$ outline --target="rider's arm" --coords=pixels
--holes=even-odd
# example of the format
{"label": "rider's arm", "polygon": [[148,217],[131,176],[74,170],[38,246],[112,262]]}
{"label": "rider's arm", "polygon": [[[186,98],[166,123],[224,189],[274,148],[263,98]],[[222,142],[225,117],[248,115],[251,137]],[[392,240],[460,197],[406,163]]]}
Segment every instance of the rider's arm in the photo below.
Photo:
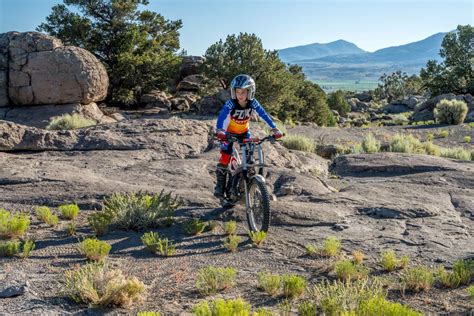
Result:
{"label": "rider's arm", "polygon": [[228,100],[224,105],[219,114],[216,125],[216,129],[219,130],[224,128],[224,126],[223,126],[225,121],[229,115],[233,107],[233,104],[231,100]]}
{"label": "rider's arm", "polygon": [[264,109],[256,99],[253,99],[251,105],[252,107],[257,113],[272,129],[276,128],[276,126],[272,119],[270,117],[266,112]]}

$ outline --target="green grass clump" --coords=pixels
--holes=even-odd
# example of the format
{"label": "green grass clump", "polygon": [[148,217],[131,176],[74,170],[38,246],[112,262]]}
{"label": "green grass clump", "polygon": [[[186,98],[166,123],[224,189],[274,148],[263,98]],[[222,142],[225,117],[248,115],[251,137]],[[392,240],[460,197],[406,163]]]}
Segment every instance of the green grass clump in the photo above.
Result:
{"label": "green grass clump", "polygon": [[461,147],[462,148],[442,148],[441,151],[440,155],[443,157],[469,161],[470,159],[471,161],[471,152]]}
{"label": "green grass clump", "polygon": [[421,316],[424,314],[414,310],[407,306],[397,303],[391,302],[387,300],[382,296],[377,296],[361,302],[356,310],[354,315],[375,316],[383,315],[384,316]]}
{"label": "green grass clump", "polygon": [[474,300],[474,285],[469,286],[466,290],[467,291],[469,296],[471,300]]}
{"label": "green grass clump", "polygon": [[298,316],[312,316],[317,315],[317,306],[314,301],[308,300],[304,300],[298,304]]}
{"label": "green grass clump", "polygon": [[150,311],[142,311],[138,312],[136,316],[161,316],[160,312]]}
{"label": "green grass clump", "polygon": [[463,123],[466,117],[468,110],[467,104],[463,101],[459,100],[449,100],[443,99],[439,101],[434,110],[433,113],[437,122],[443,124],[448,124],[457,125]]}
{"label": "green grass clump", "polygon": [[301,276],[295,274],[291,274],[289,275],[283,275],[282,277],[283,293],[285,297],[292,299],[296,298],[302,295],[304,292],[306,288],[306,283],[307,285],[306,279]]}
{"label": "green grass clump", "polygon": [[55,226],[57,225],[59,220],[58,216],[54,215],[49,207],[43,206],[41,206],[36,208],[36,216],[42,221],[47,224],[51,226]]}
{"label": "green grass clump", "polygon": [[145,285],[135,277],[128,278],[124,276],[121,270],[113,270],[102,264],[93,263],[85,265],[78,269],[65,271],[65,294],[76,302],[98,307],[129,307],[135,303],[142,300],[142,295],[145,290]]}
{"label": "green grass clump", "polygon": [[267,232],[263,231],[259,231],[255,232],[249,232],[249,237],[254,245],[258,247],[259,246],[263,243],[267,236]]}
{"label": "green grass clump", "polygon": [[447,138],[449,135],[449,131],[447,130],[443,130],[438,133],[437,134],[438,137],[443,138]]}
{"label": "green grass clump", "polygon": [[441,154],[441,147],[436,145],[431,142],[426,142],[422,145],[424,145],[424,149],[426,154],[436,156],[440,156]]}
{"label": "green grass clump", "polygon": [[29,257],[30,253],[34,250],[36,246],[34,240],[28,239],[23,243],[23,247],[22,258],[26,258]]}
{"label": "green grass clump", "polygon": [[237,250],[238,246],[241,241],[241,237],[236,235],[229,235],[229,236],[225,238],[224,243],[223,243],[225,248],[231,252],[235,252]]}
{"label": "green grass clump", "polygon": [[76,204],[70,204],[66,205],[60,205],[58,208],[61,214],[61,217],[68,220],[72,220],[76,218],[78,216],[79,210],[79,206]]}
{"label": "green grass clump", "polygon": [[443,266],[439,267],[436,273],[436,279],[440,282],[441,286],[449,288],[455,288],[459,287],[460,283],[460,276],[455,273],[451,272],[447,272]]}
{"label": "green grass clump", "polygon": [[426,141],[428,142],[432,142],[434,138],[434,134],[432,132],[428,132],[430,133],[427,133]]}
{"label": "green grass clump", "polygon": [[399,152],[408,153],[423,154],[425,153],[425,149],[422,143],[416,137],[411,134],[405,134],[397,133],[392,139],[389,148],[390,152]]}
{"label": "green grass clump", "polygon": [[314,256],[318,254],[319,252],[318,248],[313,244],[311,243],[309,243],[305,245],[306,254],[310,256]]}
{"label": "green grass clump", "polygon": [[221,298],[216,298],[210,305],[207,301],[203,301],[194,306],[192,310],[193,314],[197,316],[248,316],[250,313],[251,305],[247,302],[239,298],[237,299],[233,299],[225,300]]}
{"label": "green grass clump", "polygon": [[471,137],[468,135],[467,135],[463,137],[463,141],[466,143],[470,143],[471,141]]}
{"label": "green grass clump", "polygon": [[82,128],[96,125],[98,123],[94,120],[86,118],[79,114],[75,114],[69,115],[71,114],[66,114],[59,117],[55,118],[47,125],[46,129],[53,130],[69,130]]}
{"label": "green grass clump", "polygon": [[341,244],[340,240],[336,237],[335,236],[331,236],[327,238],[326,238],[324,242],[322,250],[322,254],[328,256],[335,256],[339,253],[341,248]]}
{"label": "green grass clump", "polygon": [[318,303],[321,308],[323,313],[327,315],[340,315],[345,312],[350,312],[355,310],[362,302],[378,296],[386,297],[386,292],[383,287],[382,283],[377,280],[362,279],[354,282],[347,282],[335,281],[332,283],[328,281],[324,281],[313,286],[310,290],[310,294]]}
{"label": "green grass clump", "polygon": [[252,313],[252,316],[277,316],[274,313],[267,309],[263,308],[260,308],[258,309]]}
{"label": "green grass clump", "polygon": [[430,268],[422,266],[416,266],[418,267],[413,267],[406,270],[403,275],[401,280],[402,290],[408,290],[413,292],[426,291],[430,290],[435,280],[434,273]]}
{"label": "green grass clump", "polygon": [[349,282],[353,280],[363,279],[368,277],[368,269],[360,264],[356,264],[350,260],[342,260],[335,263],[334,271],[338,279]]}
{"label": "green grass clump", "polygon": [[109,215],[103,212],[97,212],[95,213],[90,215],[88,218],[89,225],[90,225],[96,236],[102,236],[108,231],[110,223],[111,223],[111,219]]}
{"label": "green grass clump", "polygon": [[8,240],[6,241],[0,241],[0,256],[8,257],[12,257],[20,252],[21,241],[12,240]]}
{"label": "green grass clump", "polygon": [[206,223],[201,220],[202,219],[193,218],[185,223],[183,227],[184,231],[190,236],[197,235],[203,232],[206,227]]}
{"label": "green grass clump", "polygon": [[78,247],[82,254],[86,255],[86,258],[92,261],[102,261],[106,258],[109,253],[111,249],[111,245],[103,241],[98,240],[94,238],[87,238],[80,243]]}
{"label": "green grass clump", "polygon": [[149,251],[156,254],[160,254],[163,256],[173,256],[176,251],[176,247],[169,242],[167,238],[160,238],[158,234],[159,233],[149,232],[142,235],[141,239],[143,243]]}
{"label": "green grass clump", "polygon": [[275,296],[279,294],[282,282],[282,278],[280,275],[271,273],[269,272],[259,272],[258,275],[258,287],[263,290],[268,294],[272,296]]}
{"label": "green grass clump", "polygon": [[209,266],[199,269],[198,274],[196,281],[196,287],[199,292],[204,295],[214,294],[218,292],[234,286],[237,273],[235,269],[228,267],[220,267]]}
{"label": "green grass clump", "polygon": [[235,235],[237,231],[237,222],[232,220],[225,223],[224,224],[224,232],[228,235]]}
{"label": "green grass clump", "polygon": [[457,260],[453,265],[453,273],[459,276],[460,282],[461,285],[465,285],[469,284],[471,279],[474,274],[474,260]]}
{"label": "green grass clump", "polygon": [[168,225],[171,218],[176,210],[182,203],[177,197],[173,197],[171,193],[164,193],[163,189],[159,194],[150,194],[142,192],[134,193],[115,193],[104,201],[102,210],[107,216],[111,220],[111,224],[121,229],[128,230],[142,231],[145,229]]}
{"label": "green grass clump", "polygon": [[293,135],[289,134],[291,135],[287,135],[283,138],[282,139],[282,145],[289,149],[302,151],[307,152],[311,152],[311,153],[315,152],[316,146],[314,140],[304,136],[300,135]]}
{"label": "green grass clump", "polygon": [[380,151],[380,142],[377,140],[375,138],[370,132],[363,140],[361,144],[363,150],[367,153],[376,153]]}
{"label": "green grass clump", "polygon": [[76,235],[76,227],[75,223],[71,222],[70,222],[67,227],[67,234],[68,236],[72,236]]}
{"label": "green grass clump", "polygon": [[403,256],[402,259],[398,259],[396,255],[395,251],[390,249],[391,250],[384,251],[381,256],[381,259],[379,263],[381,267],[385,270],[390,272],[395,270],[399,268],[405,268],[409,263],[409,257],[407,256]]}
{"label": "green grass clump", "polygon": [[18,214],[12,215],[10,212],[0,208],[0,239],[16,238],[23,236],[29,227],[30,223],[29,217],[25,214]]}

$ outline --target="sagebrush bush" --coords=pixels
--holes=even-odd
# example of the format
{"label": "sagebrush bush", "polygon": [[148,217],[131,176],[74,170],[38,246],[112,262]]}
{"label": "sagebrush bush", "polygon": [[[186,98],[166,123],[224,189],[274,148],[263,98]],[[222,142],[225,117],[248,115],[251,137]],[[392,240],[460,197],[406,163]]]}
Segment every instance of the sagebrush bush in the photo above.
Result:
{"label": "sagebrush bush", "polygon": [[93,306],[108,307],[130,307],[132,304],[140,301],[145,290],[145,285],[135,277],[128,278],[124,276],[121,270],[113,270],[102,264],[93,263],[87,264],[76,270],[70,270],[65,272],[65,294],[75,301]]}
{"label": "sagebrush bush", "polygon": [[272,296],[275,296],[279,294],[282,282],[282,278],[279,274],[275,274],[268,272],[263,271],[258,273],[258,287],[263,290],[268,294]]}
{"label": "sagebrush bush", "polygon": [[159,194],[150,194],[142,192],[134,193],[116,193],[104,200],[103,208],[103,212],[111,219],[111,223],[115,225],[120,229],[141,231],[145,229],[166,225],[174,214],[176,210],[182,203],[177,197],[172,197],[172,193],[165,193],[163,189]]}
{"label": "sagebrush bush", "polygon": [[390,152],[397,152],[410,153],[421,154],[425,153],[425,149],[422,143],[416,137],[411,134],[405,134],[397,133],[392,139],[389,148]]}
{"label": "sagebrush bush", "polygon": [[36,208],[36,216],[42,221],[47,224],[51,226],[55,226],[57,225],[59,220],[58,216],[54,215],[49,207],[43,206],[41,206]]}
{"label": "sagebrush bush", "polygon": [[361,144],[363,150],[367,153],[376,153],[380,151],[380,142],[372,135],[374,134],[369,133],[363,140]]}
{"label": "sagebrush bush", "polygon": [[448,130],[443,130],[438,133],[437,134],[438,137],[443,138],[447,138],[449,135],[450,134]]}
{"label": "sagebrush bush", "polygon": [[381,267],[385,270],[390,272],[395,270],[396,269],[401,268],[405,268],[409,263],[409,258],[408,256],[404,256],[401,261],[397,256],[395,252],[395,251],[390,249],[383,252],[382,252],[380,261],[379,263]]}
{"label": "sagebrush bush", "polygon": [[176,251],[176,247],[169,242],[167,238],[160,238],[158,234],[153,232],[149,232],[142,235],[141,239],[143,243],[149,251],[156,254],[160,254],[163,256],[173,256]]}
{"label": "sagebrush bush", "polygon": [[402,290],[408,290],[413,292],[426,291],[430,290],[435,280],[433,271],[430,268],[422,266],[416,266],[418,267],[413,267],[406,270],[405,271],[401,279]]}
{"label": "sagebrush bush", "polygon": [[227,235],[235,235],[237,231],[237,222],[232,220],[225,223],[224,224],[224,230]]}
{"label": "sagebrush bush", "polygon": [[237,274],[236,270],[232,268],[228,267],[220,267],[208,266],[203,268],[199,269],[198,274],[196,281],[196,287],[199,292],[204,295],[214,294],[225,289],[233,287],[235,284],[235,278]]}
{"label": "sagebrush bush", "polygon": [[206,223],[201,220],[202,219],[194,218],[184,223],[184,224],[183,228],[186,233],[187,234],[192,236],[193,235],[197,235],[203,232],[206,227]]}
{"label": "sagebrush bush", "polygon": [[61,214],[61,217],[68,220],[72,220],[76,218],[78,216],[79,212],[79,206],[76,204],[69,204],[65,205],[60,205],[58,208]]}
{"label": "sagebrush bush", "polygon": [[13,215],[10,212],[0,208],[0,239],[15,238],[23,236],[29,227],[30,223],[29,217],[25,214],[18,213]]}
{"label": "sagebrush bush", "polygon": [[356,264],[350,260],[341,260],[335,263],[334,271],[338,279],[349,282],[353,280],[363,279],[368,277],[368,269],[362,265]]}
{"label": "sagebrush bush", "polygon": [[254,232],[249,232],[249,237],[254,245],[258,247],[259,246],[263,243],[267,236],[267,232],[263,231],[258,231]]}
{"label": "sagebrush bush", "polygon": [[466,117],[468,110],[467,104],[463,101],[459,100],[448,100],[444,99],[439,101],[434,110],[434,115],[437,122],[442,124],[446,124],[457,125],[463,123]]}
{"label": "sagebrush bush", "polygon": [[69,115],[71,114],[66,114],[59,117],[55,118],[47,125],[46,129],[53,130],[66,130],[77,129],[92,126],[98,123],[94,120],[86,118],[79,114],[75,114]]}
{"label": "sagebrush bush", "polygon": [[194,315],[199,316],[246,316],[250,314],[251,305],[247,302],[242,299],[233,299],[225,300],[221,298],[216,298],[210,305],[208,301],[203,301],[194,306],[192,310]]}
{"label": "sagebrush bush", "polygon": [[241,237],[237,235],[230,235],[226,237],[223,243],[224,247],[228,250],[232,252],[234,252],[237,250],[238,246],[241,241]]}
{"label": "sagebrush bush", "polygon": [[292,299],[296,298],[302,295],[304,292],[306,288],[306,279],[303,277],[295,274],[292,274],[288,275],[283,275],[282,277],[282,281],[283,293],[285,297]]}
{"label": "sagebrush bush", "polygon": [[103,261],[108,255],[111,249],[111,245],[103,241],[93,238],[87,238],[80,243],[78,247],[82,254],[84,254],[89,260],[96,261]]}
{"label": "sagebrush bush", "polygon": [[333,236],[329,236],[329,237],[325,239],[322,250],[323,255],[330,256],[336,256],[340,251],[341,247],[341,243],[339,239],[337,237]]}
{"label": "sagebrush bush", "polygon": [[12,257],[20,252],[21,241],[11,240],[1,241],[0,239],[0,256],[8,257]]}
{"label": "sagebrush bush", "polygon": [[109,214],[108,214],[104,212],[97,212],[95,213],[90,215],[88,218],[89,225],[90,225],[96,236],[101,236],[105,234],[108,230],[111,223],[112,219]]}
{"label": "sagebrush bush", "polygon": [[391,302],[387,300],[382,296],[375,296],[377,297],[370,298],[366,300],[361,301],[358,307],[355,311],[354,315],[375,316],[383,315],[384,316],[421,316],[424,314],[414,310],[407,306],[397,303]]}
{"label": "sagebrush bush", "polygon": [[335,281],[332,283],[326,280],[313,286],[310,290],[310,294],[319,304],[323,312],[327,315],[338,315],[355,310],[360,304],[362,302],[374,297],[380,296],[385,297],[386,293],[381,282],[377,280],[362,279],[362,280],[351,282],[347,282]]}
{"label": "sagebrush bush", "polygon": [[297,150],[307,152],[311,152],[311,153],[315,152],[316,146],[314,140],[304,136],[300,135],[293,135],[289,134],[291,135],[286,135],[283,139],[282,137],[282,142],[283,146],[289,149],[293,150]]}
{"label": "sagebrush bush", "polygon": [[462,148],[441,148],[441,153],[439,154],[443,157],[456,159],[463,160],[467,160],[467,161],[471,160],[471,152],[461,147]]}

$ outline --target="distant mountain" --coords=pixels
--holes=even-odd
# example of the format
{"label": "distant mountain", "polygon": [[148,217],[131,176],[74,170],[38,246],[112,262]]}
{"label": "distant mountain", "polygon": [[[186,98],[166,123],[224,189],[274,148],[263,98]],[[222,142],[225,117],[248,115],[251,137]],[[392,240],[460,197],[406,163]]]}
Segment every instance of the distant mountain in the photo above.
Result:
{"label": "distant mountain", "polygon": [[328,43],[324,44],[320,43],[315,43],[307,45],[288,48],[282,49],[278,51],[280,59],[286,63],[289,63],[294,61],[308,59],[345,54],[356,54],[367,53],[358,47],[354,44],[350,42],[343,40],[338,40]]}
{"label": "distant mountain", "polygon": [[421,68],[425,66],[429,59],[440,60],[439,52],[443,38],[448,33],[438,33],[419,41],[399,46],[395,46],[381,49],[372,53],[360,50],[356,53],[341,53],[296,60],[295,58],[289,63],[301,65],[305,73],[309,79],[317,81],[339,81],[343,80],[366,81],[377,81],[380,76],[384,73],[390,73],[399,70],[405,71],[408,74],[418,74]]}

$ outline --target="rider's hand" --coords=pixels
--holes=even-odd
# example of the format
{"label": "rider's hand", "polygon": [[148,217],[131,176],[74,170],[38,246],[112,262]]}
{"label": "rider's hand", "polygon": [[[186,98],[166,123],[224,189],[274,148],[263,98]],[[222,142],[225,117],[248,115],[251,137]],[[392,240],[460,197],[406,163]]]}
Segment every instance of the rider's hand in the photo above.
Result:
{"label": "rider's hand", "polygon": [[227,135],[225,131],[221,129],[217,130],[216,131],[216,137],[217,137],[219,141],[223,141],[227,140]]}
{"label": "rider's hand", "polygon": [[273,137],[276,139],[278,139],[284,136],[282,132],[277,128],[275,128],[271,130],[273,134]]}

